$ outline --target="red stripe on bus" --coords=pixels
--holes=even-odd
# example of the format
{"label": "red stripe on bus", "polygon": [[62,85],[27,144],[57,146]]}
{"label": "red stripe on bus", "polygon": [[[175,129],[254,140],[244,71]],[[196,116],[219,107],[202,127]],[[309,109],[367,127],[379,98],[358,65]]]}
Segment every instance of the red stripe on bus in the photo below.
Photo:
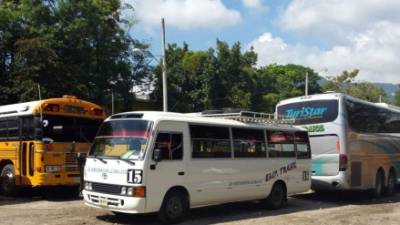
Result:
{"label": "red stripe on bus", "polygon": [[117,130],[119,131],[114,131],[110,134],[106,136],[110,136],[127,137],[134,137],[132,136],[139,137],[149,137],[149,132],[145,131],[137,131],[121,130]]}

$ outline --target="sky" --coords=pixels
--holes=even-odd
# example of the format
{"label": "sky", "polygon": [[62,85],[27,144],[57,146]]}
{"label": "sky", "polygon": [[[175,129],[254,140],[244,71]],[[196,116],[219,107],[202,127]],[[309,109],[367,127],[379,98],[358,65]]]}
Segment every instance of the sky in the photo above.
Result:
{"label": "sky", "polygon": [[137,24],[129,31],[133,37],[150,44],[150,51],[156,56],[161,54],[161,18],[165,17],[166,27],[166,43],[176,43],[180,45],[184,42],[188,43],[190,50],[206,50],[211,47],[215,47],[217,39],[231,43],[240,42],[244,52],[252,46],[258,55],[258,66],[263,66],[274,63],[281,64],[293,63],[310,67],[323,76],[339,75],[345,70],[360,69],[358,80],[374,82],[400,83],[400,0],[394,0],[220,0],[124,0],[135,8],[132,14],[126,13],[125,17],[137,20]]}

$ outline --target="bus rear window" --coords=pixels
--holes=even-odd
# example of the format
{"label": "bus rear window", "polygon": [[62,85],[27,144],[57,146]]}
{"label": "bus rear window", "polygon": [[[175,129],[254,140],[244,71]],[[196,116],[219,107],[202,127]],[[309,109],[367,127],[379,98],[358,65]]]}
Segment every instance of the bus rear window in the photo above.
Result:
{"label": "bus rear window", "polygon": [[338,100],[319,100],[315,101],[309,101],[293,103],[285,105],[278,106],[277,111],[278,115],[284,116],[295,119],[295,124],[299,125],[320,123],[331,122],[337,118],[338,114]]}
{"label": "bus rear window", "polygon": [[[92,142],[100,125],[102,121],[98,119],[94,120],[90,119],[74,117],[62,116],[44,115],[43,120],[43,138],[49,138],[57,142],[69,142],[74,141],[87,143]],[[34,135],[33,119],[26,118],[23,122],[26,122],[28,127],[23,127],[23,138],[26,139]],[[29,127],[29,123],[31,123],[31,127]]]}

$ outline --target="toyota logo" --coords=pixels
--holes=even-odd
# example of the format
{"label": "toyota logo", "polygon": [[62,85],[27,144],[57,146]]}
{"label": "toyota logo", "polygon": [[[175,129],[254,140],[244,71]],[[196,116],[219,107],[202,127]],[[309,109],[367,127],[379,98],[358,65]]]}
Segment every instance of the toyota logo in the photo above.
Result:
{"label": "toyota logo", "polygon": [[107,173],[102,173],[102,177],[105,181],[108,177]]}

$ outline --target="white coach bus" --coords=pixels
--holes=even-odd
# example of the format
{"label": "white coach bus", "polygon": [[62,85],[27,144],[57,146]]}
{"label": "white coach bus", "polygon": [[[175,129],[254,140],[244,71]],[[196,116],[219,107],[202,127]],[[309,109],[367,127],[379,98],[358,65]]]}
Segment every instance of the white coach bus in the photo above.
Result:
{"label": "white coach bus", "polygon": [[312,151],[312,189],[317,190],[371,190],[374,195],[378,197],[385,192],[389,195],[394,194],[395,186],[398,181],[400,169],[400,108],[381,103],[373,103],[365,101],[340,93],[325,93],[294,98],[281,101],[277,106],[276,111],[278,115],[283,115],[295,119],[295,124],[309,131]]}
{"label": "white coach bus", "polygon": [[[161,220],[166,223],[175,223],[181,221],[190,208],[201,206],[246,200],[265,199],[271,209],[280,208],[286,201],[288,194],[303,192],[309,190],[311,183],[310,173],[311,169],[311,156],[307,132],[289,125],[278,124],[278,121],[261,118],[266,114],[242,113],[225,115],[232,119],[218,118],[175,113],[153,112],[128,112],[114,115],[105,120],[99,130],[88,156],[84,170],[85,188],[83,192],[85,203],[90,206],[109,210],[117,213],[142,213],[157,212]],[[248,118],[246,122],[236,121]],[[269,126],[261,122],[270,122]]]}

